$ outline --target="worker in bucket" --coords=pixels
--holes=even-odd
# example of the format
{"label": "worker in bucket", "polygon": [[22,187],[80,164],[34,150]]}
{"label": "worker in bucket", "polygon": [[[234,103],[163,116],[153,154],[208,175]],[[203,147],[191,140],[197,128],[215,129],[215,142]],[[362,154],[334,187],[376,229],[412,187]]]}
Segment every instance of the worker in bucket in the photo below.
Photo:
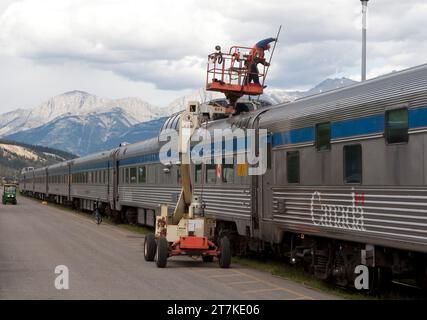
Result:
{"label": "worker in bucket", "polygon": [[277,41],[277,38],[267,38],[256,43],[254,47],[251,50],[247,60],[248,76],[244,78],[244,83],[247,84],[251,83],[252,80],[254,84],[260,85],[259,76],[258,64],[260,63],[267,67],[271,64],[265,60],[264,54],[265,50],[269,50],[271,42]]}

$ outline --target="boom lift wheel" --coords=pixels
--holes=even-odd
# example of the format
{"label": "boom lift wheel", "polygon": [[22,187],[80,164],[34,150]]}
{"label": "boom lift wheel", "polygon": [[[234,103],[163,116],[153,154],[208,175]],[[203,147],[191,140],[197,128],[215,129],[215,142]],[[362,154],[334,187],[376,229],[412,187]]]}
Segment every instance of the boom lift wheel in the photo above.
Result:
{"label": "boom lift wheel", "polygon": [[221,268],[229,268],[229,267],[231,263],[231,252],[230,243],[229,239],[225,236],[220,240],[220,249],[219,264]]}
{"label": "boom lift wheel", "polygon": [[158,238],[157,247],[157,260],[156,262],[158,267],[161,268],[162,268],[166,267],[168,255],[168,249],[169,245],[167,239],[164,237],[160,237]]}
{"label": "boom lift wheel", "polygon": [[155,257],[157,246],[157,245],[154,234],[151,233],[146,235],[144,243],[144,257],[146,261],[153,261]]}

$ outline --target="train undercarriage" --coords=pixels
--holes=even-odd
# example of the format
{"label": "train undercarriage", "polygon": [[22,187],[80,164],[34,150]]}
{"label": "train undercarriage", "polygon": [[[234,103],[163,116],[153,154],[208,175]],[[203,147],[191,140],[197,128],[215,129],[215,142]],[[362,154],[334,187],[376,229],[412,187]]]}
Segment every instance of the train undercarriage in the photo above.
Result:
{"label": "train undercarriage", "polygon": [[[427,255],[422,253],[370,245],[288,232],[284,232],[281,243],[270,243],[244,235],[240,235],[234,222],[218,220],[215,232],[215,239],[226,237],[230,240],[232,254],[238,256],[256,255],[273,259],[278,259],[299,268],[319,279],[333,283],[339,287],[354,288],[357,276],[356,267],[362,265],[367,266],[369,273],[369,287],[364,291],[376,294],[390,290],[393,281],[403,281],[411,285],[427,290]],[[113,223],[122,223],[154,227],[155,209],[144,209],[126,206],[119,211],[111,209],[108,203],[102,202],[99,207],[102,215],[110,218]],[[65,196],[51,196],[47,197],[41,193],[31,193],[25,192],[24,194],[38,199],[68,206],[76,210],[92,212],[96,201],[74,198],[71,202]]]}

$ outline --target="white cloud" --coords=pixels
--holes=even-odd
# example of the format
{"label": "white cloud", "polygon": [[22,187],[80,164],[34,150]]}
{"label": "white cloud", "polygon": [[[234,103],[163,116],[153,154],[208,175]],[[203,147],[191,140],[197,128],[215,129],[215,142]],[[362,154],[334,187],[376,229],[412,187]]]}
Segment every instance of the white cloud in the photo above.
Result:
{"label": "white cloud", "polygon": [[[85,73],[103,75],[102,83],[109,87],[107,79],[126,92],[132,92],[137,90],[125,90],[127,86],[140,89],[144,99],[160,104],[174,91],[194,89],[203,86],[206,57],[218,43],[224,48],[234,44],[250,46],[264,37],[274,36],[279,25],[284,26],[270,72],[269,86],[280,87],[306,87],[332,75],[355,75],[360,65],[360,1],[322,0],[267,0],[263,1],[227,0],[206,1],[188,0],[159,0],[155,1],[121,0],[32,0],[6,1],[6,5],[0,6],[0,51],[11,58],[28,60],[25,73],[30,73],[41,82],[51,83],[46,74],[73,69],[78,75],[73,82],[58,79],[58,88],[85,82]],[[427,30],[424,20],[427,13],[427,3],[423,0],[377,0],[369,2],[368,57],[368,75],[375,74],[391,68],[404,68],[425,62]],[[6,75],[0,75],[0,82],[7,82]],[[1,100],[9,93],[0,93]],[[6,62],[4,57],[0,62],[0,67]]]}

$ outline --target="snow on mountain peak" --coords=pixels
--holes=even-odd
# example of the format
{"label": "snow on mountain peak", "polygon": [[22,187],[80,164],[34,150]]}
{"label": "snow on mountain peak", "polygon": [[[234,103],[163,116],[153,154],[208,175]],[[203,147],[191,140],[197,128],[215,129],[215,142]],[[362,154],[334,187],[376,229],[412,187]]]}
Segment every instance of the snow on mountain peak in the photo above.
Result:
{"label": "snow on mountain peak", "polygon": [[83,91],[74,90],[52,97],[35,108],[28,110],[17,110],[0,116],[0,136],[9,135],[19,131],[31,129],[45,124],[57,118],[69,115],[82,116],[90,114],[105,113],[112,112],[116,109],[120,109],[127,122],[134,124],[158,118],[163,114],[158,107],[153,106],[139,98],[133,98],[111,99],[99,97]]}

